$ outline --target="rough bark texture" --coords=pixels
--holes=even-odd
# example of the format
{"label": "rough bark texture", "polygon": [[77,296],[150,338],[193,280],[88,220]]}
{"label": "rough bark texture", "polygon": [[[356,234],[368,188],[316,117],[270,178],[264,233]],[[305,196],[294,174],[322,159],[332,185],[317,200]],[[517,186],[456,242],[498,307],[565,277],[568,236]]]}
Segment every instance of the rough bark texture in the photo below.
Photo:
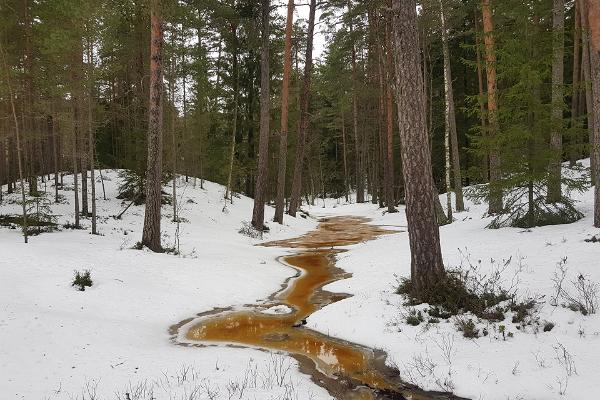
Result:
{"label": "rough bark texture", "polygon": [[[588,0],[588,23],[590,30],[590,57],[593,110],[593,116],[594,120],[593,124],[592,159],[596,168],[600,165],[600,0]],[[595,193],[594,224],[595,227],[600,227],[600,174],[597,169],[594,178]]]}
{"label": "rough bark texture", "polygon": [[148,155],[146,177],[146,202],[144,222],[142,244],[155,252],[162,251],[161,240],[161,210],[162,146],[162,115],[163,73],[162,56],[163,38],[162,23],[160,13],[160,0],[152,0],[151,5],[150,85],[148,139]]}
{"label": "rough bark texture", "polygon": [[549,168],[547,201],[552,204],[561,200],[561,166],[563,149],[562,148],[563,112],[564,102],[563,98],[564,64],[564,11],[565,7],[564,0],[554,0],[553,15],[553,52],[552,75],[552,120],[550,144],[553,153]]}
{"label": "rough bark texture", "polygon": [[[492,17],[491,0],[482,0],[482,6],[485,52],[486,69],[487,77],[488,117],[489,125],[488,134],[493,140],[499,133],[499,128],[497,98],[496,89],[497,85],[495,45],[493,21]],[[490,214],[495,214],[501,212],[503,207],[502,195],[502,191],[499,186],[499,182],[501,178],[499,149],[496,144],[491,144],[489,154],[490,182],[489,208],[488,210]]]}
{"label": "rough bark texture", "polygon": [[288,214],[295,217],[300,204],[302,173],[304,162],[305,150],[309,127],[309,115],[310,95],[311,77],[313,65],[312,53],[313,51],[313,40],[315,19],[316,7],[316,0],[311,0],[308,25],[307,40],[304,75],[300,103],[300,119],[297,152],[294,168],[294,173]]}
{"label": "rough bark texture", "polygon": [[289,112],[289,90],[291,70],[292,33],[293,29],[294,0],[289,0],[287,7],[287,14],[285,34],[284,63],[284,67],[281,98],[282,98],[281,113],[280,146],[278,169],[276,207],[274,219],[275,222],[282,224],[285,205],[285,193],[287,166],[287,150],[288,134]]}
{"label": "rough bark texture", "polygon": [[443,278],[444,270],[432,189],[433,185],[430,153],[429,146],[424,145],[428,140],[425,103],[423,88],[423,73],[421,69],[420,51],[417,25],[416,2],[411,0],[393,0],[394,47],[397,103],[402,154],[402,160],[406,197],[406,208],[411,254],[411,276],[414,292],[417,296],[425,294]]}
{"label": "rough bark texture", "polygon": [[270,81],[269,58],[269,30],[270,0],[261,0],[262,8],[262,37],[261,60],[261,81],[260,104],[260,126],[259,147],[258,164],[256,181],[252,223],[253,227],[261,231],[264,229],[264,206],[266,198],[266,186],[268,179],[268,159],[270,119]]}

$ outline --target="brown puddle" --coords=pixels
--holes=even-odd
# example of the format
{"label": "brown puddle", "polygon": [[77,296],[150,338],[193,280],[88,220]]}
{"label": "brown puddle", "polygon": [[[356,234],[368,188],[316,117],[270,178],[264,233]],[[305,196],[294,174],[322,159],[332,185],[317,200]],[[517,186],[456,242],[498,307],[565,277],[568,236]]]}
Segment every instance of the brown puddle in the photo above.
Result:
{"label": "brown puddle", "polygon": [[[324,285],[350,276],[335,266],[335,254],[345,251],[333,247],[355,244],[395,232],[367,224],[367,218],[337,217],[323,220],[317,230],[299,238],[267,243],[263,245],[302,249],[295,254],[283,257],[283,261],[299,271],[299,275],[288,281],[285,289],[272,295],[268,303],[248,307],[244,311],[217,310],[203,314],[185,334],[186,340],[196,343],[238,345],[285,352],[299,361],[301,371],[310,375],[316,383],[328,390],[330,394],[339,399],[411,399],[418,400],[451,398],[447,395],[439,393],[427,393],[400,381],[398,373],[385,365],[385,353],[332,337],[303,327],[304,320],[311,314],[327,305],[349,296],[321,290]],[[293,309],[289,314],[266,314],[260,311],[280,303]],[[173,333],[194,320],[187,320],[171,328]]]}

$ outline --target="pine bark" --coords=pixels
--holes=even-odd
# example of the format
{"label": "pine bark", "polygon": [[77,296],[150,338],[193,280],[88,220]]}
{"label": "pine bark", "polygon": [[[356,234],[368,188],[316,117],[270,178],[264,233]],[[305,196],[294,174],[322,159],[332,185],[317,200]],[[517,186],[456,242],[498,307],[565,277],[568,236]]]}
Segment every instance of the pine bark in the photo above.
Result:
{"label": "pine bark", "polygon": [[161,239],[161,219],[162,141],[162,118],[163,110],[162,106],[163,84],[163,57],[162,53],[163,41],[163,32],[160,8],[161,6],[160,0],[151,0],[151,32],[150,55],[150,86],[149,109],[148,142],[148,152],[146,176],[146,200],[142,244],[155,252],[162,252]]}
{"label": "pine bark", "polygon": [[287,7],[287,15],[285,33],[284,66],[282,88],[281,122],[280,135],[277,186],[277,194],[274,221],[278,223],[282,224],[285,205],[285,193],[287,166],[287,149],[288,135],[289,113],[289,92],[291,69],[292,32],[293,26],[294,0],[289,0]]}
{"label": "pine bark", "polygon": [[[488,115],[489,126],[488,135],[492,142],[499,133],[500,127],[499,128],[497,97],[496,89],[497,87],[496,64],[494,29],[491,5],[491,0],[482,0],[482,6],[485,52],[486,70],[487,79]],[[488,213],[492,214],[496,214],[502,211],[503,207],[502,190],[500,186],[501,174],[501,164],[499,148],[494,142],[490,146],[489,157],[490,179],[489,184],[490,188]]]}
{"label": "pine bark", "polygon": [[400,135],[402,150],[402,160],[406,197],[406,208],[411,254],[411,279],[415,296],[426,296],[444,276],[444,269],[433,195],[433,181],[429,146],[424,146],[428,141],[426,122],[426,111],[423,87],[423,73],[421,69],[420,51],[417,24],[416,2],[412,0],[393,0],[394,50],[396,78],[396,92]]}
{"label": "pine bark", "polygon": [[554,0],[553,15],[553,52],[552,75],[552,106],[551,133],[550,144],[552,152],[552,158],[549,167],[547,202],[555,203],[561,200],[561,165],[563,152],[562,139],[564,98],[563,100],[564,68],[564,11],[565,7],[564,0]]}
{"label": "pine bark", "polygon": [[313,61],[312,57],[313,49],[313,41],[315,20],[316,8],[316,0],[310,0],[310,6],[307,37],[307,42],[303,82],[300,100],[300,120],[298,138],[297,153],[294,168],[294,173],[288,214],[295,217],[300,204],[302,173],[305,155],[306,144],[309,133],[309,115],[310,95],[311,77],[313,66]]}
{"label": "pine bark", "polygon": [[269,136],[270,124],[270,72],[269,65],[270,51],[269,46],[270,0],[261,0],[262,29],[261,62],[261,80],[260,103],[260,128],[259,145],[258,164],[256,181],[252,223],[253,227],[260,231],[264,231],[264,207],[266,199],[266,187],[268,179]]}
{"label": "pine bark", "polygon": [[[593,110],[592,155],[593,162],[596,167],[600,166],[600,0],[588,0],[587,14],[588,16],[588,25],[590,29],[590,58]],[[595,188],[594,193],[595,204],[594,209],[594,226],[600,228],[600,173],[596,170],[593,183]]]}

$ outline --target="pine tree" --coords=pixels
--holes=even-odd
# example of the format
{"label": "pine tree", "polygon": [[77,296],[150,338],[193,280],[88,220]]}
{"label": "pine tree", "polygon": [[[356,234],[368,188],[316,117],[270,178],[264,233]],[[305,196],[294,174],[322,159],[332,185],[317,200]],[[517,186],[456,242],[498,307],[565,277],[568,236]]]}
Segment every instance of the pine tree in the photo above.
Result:
{"label": "pine tree", "polygon": [[268,176],[268,161],[270,117],[270,71],[269,67],[270,55],[269,48],[270,0],[261,0],[262,31],[261,68],[261,87],[260,110],[260,128],[258,166],[256,183],[252,224],[254,228],[260,231],[264,231],[264,210],[266,195],[266,188]]}
{"label": "pine tree", "polygon": [[432,190],[433,184],[431,173],[431,160],[428,146],[422,146],[429,141],[425,124],[426,116],[420,55],[419,37],[417,26],[416,1],[393,0],[394,50],[396,78],[396,92],[402,153],[402,162],[406,195],[406,207],[411,253],[411,278],[415,297],[425,296],[444,276],[444,269]]}
{"label": "pine tree", "polygon": [[148,156],[146,178],[146,200],[142,244],[155,252],[162,252],[161,238],[162,164],[162,107],[163,79],[162,62],[163,32],[161,14],[161,0],[151,0],[151,43],[150,90],[148,141]]}
{"label": "pine tree", "polygon": [[283,76],[281,100],[281,120],[279,162],[278,167],[277,190],[276,207],[274,221],[283,224],[283,217],[284,211],[287,164],[287,150],[289,115],[289,91],[291,70],[292,30],[293,26],[294,0],[289,0],[287,7],[287,15],[285,33],[284,65]]}

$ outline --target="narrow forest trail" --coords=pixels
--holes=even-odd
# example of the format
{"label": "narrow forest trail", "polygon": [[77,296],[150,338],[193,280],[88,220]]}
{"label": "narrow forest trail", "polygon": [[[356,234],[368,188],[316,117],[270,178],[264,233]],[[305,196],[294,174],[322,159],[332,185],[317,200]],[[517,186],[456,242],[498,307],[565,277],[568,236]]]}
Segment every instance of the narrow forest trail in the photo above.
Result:
{"label": "narrow forest trail", "polygon": [[[335,217],[322,220],[318,229],[298,238],[261,244],[270,247],[294,248],[296,252],[279,258],[282,263],[297,270],[297,275],[285,282],[280,290],[272,295],[264,303],[245,306],[240,309],[218,309],[181,322],[170,329],[174,342],[186,346],[233,345],[287,353],[298,361],[302,372],[310,375],[315,383],[323,387],[336,399],[410,399],[417,400],[450,398],[446,394],[425,392],[402,382],[397,371],[385,365],[386,354],[380,351],[332,337],[304,327],[305,321],[312,313],[330,304],[348,297],[348,294],[327,292],[322,288],[327,284],[350,276],[335,266],[336,254],[346,251],[340,247],[375,239],[379,236],[396,232],[368,224],[369,219],[354,217]],[[283,313],[272,312],[283,308]]]}

